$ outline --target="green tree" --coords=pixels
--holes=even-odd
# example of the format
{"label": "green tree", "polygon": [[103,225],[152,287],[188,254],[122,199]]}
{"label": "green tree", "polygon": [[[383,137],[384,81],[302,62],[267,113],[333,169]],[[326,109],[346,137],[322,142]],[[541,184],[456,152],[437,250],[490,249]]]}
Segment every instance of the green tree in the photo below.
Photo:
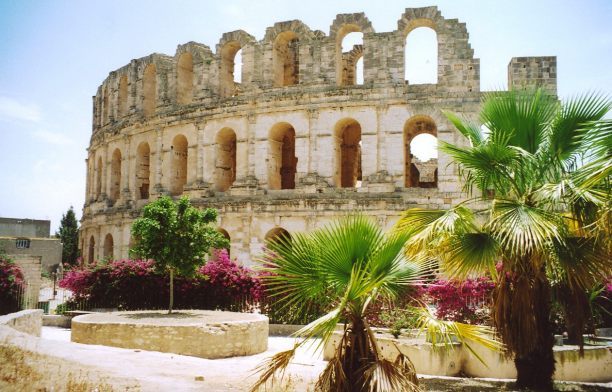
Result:
{"label": "green tree", "polygon": [[69,210],[64,214],[62,216],[60,227],[56,233],[56,237],[61,239],[63,245],[62,254],[62,261],[71,265],[75,265],[79,256],[78,243],[79,227],[74,211],[73,206],[70,206]]}
{"label": "green tree", "polygon": [[[419,391],[414,367],[408,358],[401,354],[393,363],[383,358],[376,345],[376,338],[365,317],[368,307],[379,299],[394,300],[412,283],[421,279],[429,272],[427,265],[407,260],[404,256],[403,250],[407,237],[403,234],[386,235],[370,220],[363,216],[351,216],[331,225],[308,234],[299,233],[267,243],[263,259],[265,273],[263,277],[268,290],[285,308],[296,307],[303,310],[315,303],[329,303],[329,312],[301,329],[295,335],[300,339],[293,349],[278,353],[259,366],[260,377],[251,390],[256,390],[286,368],[298,347],[308,342],[310,338],[321,338],[319,348],[327,343],[340,322],[345,322],[341,339],[334,356],[318,379],[315,390],[332,391]],[[449,332],[455,334],[462,340],[468,338],[494,348],[498,347],[496,342],[488,338],[489,328],[482,326],[476,326],[436,320],[426,309],[414,309],[419,324],[433,342],[439,342],[442,335],[444,342],[450,342]]]}
{"label": "green tree", "polygon": [[169,307],[168,314],[172,313],[174,298],[174,275],[189,276],[194,274],[198,266],[204,264],[206,255],[210,248],[220,249],[228,246],[227,240],[210,225],[216,221],[217,211],[209,208],[202,210],[193,207],[187,197],[182,197],[175,203],[171,197],[164,196],[144,206],[142,216],[133,223],[132,232],[136,245],[129,251],[134,257],[155,259],[155,267],[158,271],[169,275]]}
{"label": "green tree", "polygon": [[[473,198],[448,210],[411,209],[404,212],[396,227],[398,232],[410,235],[408,255],[437,258],[448,275],[459,278],[488,271],[496,280],[493,305],[494,323],[516,365],[518,387],[539,390],[551,390],[554,371],[553,336],[549,319],[551,308],[551,283],[570,291],[571,296],[583,296],[587,290],[611,275],[609,227],[610,207],[610,126],[602,119],[612,106],[610,100],[596,95],[587,95],[562,103],[540,90],[491,93],[485,96],[479,120],[491,133],[485,134],[478,125],[467,122],[450,113],[445,115],[467,139],[469,145],[454,145],[442,142],[440,148],[456,162],[465,180],[466,190]],[[580,165],[584,158],[592,163]]]}

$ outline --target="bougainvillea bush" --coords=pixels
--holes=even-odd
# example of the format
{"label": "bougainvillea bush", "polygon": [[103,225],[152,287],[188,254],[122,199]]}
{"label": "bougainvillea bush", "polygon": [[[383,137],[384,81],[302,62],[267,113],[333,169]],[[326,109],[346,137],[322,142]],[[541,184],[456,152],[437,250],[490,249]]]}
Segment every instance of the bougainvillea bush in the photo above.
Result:
{"label": "bougainvillea bush", "polygon": [[[117,308],[123,310],[150,309],[162,309],[167,307],[168,290],[168,279],[154,270],[154,260],[138,260],[124,259],[110,262],[106,264],[98,264],[77,268],[67,272],[59,285],[74,292],[73,305],[79,304],[86,308]],[[250,269],[238,265],[229,258],[225,250],[215,251],[211,259],[203,266],[198,269],[194,277],[190,278],[177,277],[175,281],[175,303],[177,308],[190,309],[209,309],[240,310],[247,304],[257,302],[261,295],[261,284]]]}
{"label": "bougainvillea bush", "polygon": [[436,309],[436,316],[444,320],[455,321],[472,324],[490,324],[490,317],[489,310],[492,299],[492,291],[494,287],[494,282],[489,278],[483,277],[462,281],[442,280],[438,280],[427,286],[424,293],[424,300],[432,304]]}
{"label": "bougainvillea bush", "polygon": [[3,254],[0,254],[0,315],[6,314],[19,311],[20,307],[19,305],[20,295],[23,291],[25,283],[20,268],[11,260]]}

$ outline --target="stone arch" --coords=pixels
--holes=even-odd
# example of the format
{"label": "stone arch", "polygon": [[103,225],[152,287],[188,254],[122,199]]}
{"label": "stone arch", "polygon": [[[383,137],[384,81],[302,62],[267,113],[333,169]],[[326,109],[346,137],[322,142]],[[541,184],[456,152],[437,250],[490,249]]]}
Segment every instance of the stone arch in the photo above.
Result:
{"label": "stone arch", "polygon": [[[410,29],[404,40],[404,65],[405,73],[404,78],[411,84],[437,84],[438,80],[438,39],[436,30],[432,28],[428,20],[424,20],[423,25]],[[433,60],[427,62],[420,58],[424,52],[417,52],[414,47],[419,41],[423,42],[429,46],[433,46],[432,51]],[[412,38],[416,36],[417,42]]]}
{"label": "stone arch", "polygon": [[93,235],[91,235],[89,240],[88,249],[88,263],[91,264],[94,262],[95,258],[95,239]]}
{"label": "stone arch", "polygon": [[340,50],[338,54],[338,63],[340,67],[338,70],[338,81],[340,86],[349,86],[359,84],[358,80],[363,81],[364,70],[361,66],[361,75],[358,75],[358,64],[360,60],[363,60],[364,46],[357,44],[348,52],[342,52],[342,47],[340,44]]}
{"label": "stone arch", "polygon": [[[415,115],[406,121],[403,132],[404,136],[405,180],[405,187],[437,187],[437,160],[430,162],[427,166],[427,162],[421,162],[415,158],[411,148],[411,144],[415,137],[422,134],[428,134],[437,138],[437,126],[434,120],[430,117],[426,115]],[[427,173],[427,180],[424,181],[421,177],[425,174],[425,170]]]}
{"label": "stone arch", "polygon": [[193,55],[189,52],[184,52],[179,57],[177,63],[177,103],[182,105],[191,103],[193,99],[193,83],[194,79],[193,64]]}
{"label": "stone arch", "polygon": [[225,248],[229,257],[231,254],[231,238],[229,234],[226,230],[222,228],[218,228],[217,230],[223,237],[227,239],[228,243],[228,246],[229,247]]}
{"label": "stone arch", "polygon": [[122,117],[126,115],[128,111],[128,80],[127,75],[123,74],[120,78],[119,82],[118,101],[118,117]]}
{"label": "stone arch", "polygon": [[187,139],[184,135],[180,134],[175,136],[172,142],[171,151],[172,155],[171,166],[170,191],[171,195],[177,196],[182,194],[186,183],[187,175],[188,149],[188,143]]}
{"label": "stone arch", "polygon": [[112,260],[114,256],[114,243],[113,236],[109,233],[107,233],[104,240],[103,257],[105,259],[110,259]]}
{"label": "stone arch", "polygon": [[114,204],[118,200],[120,196],[121,187],[121,165],[122,157],[121,152],[117,147],[113,152],[111,162],[111,178],[109,200]]}
{"label": "stone arch", "polygon": [[242,48],[239,41],[229,41],[220,49],[220,73],[219,77],[220,93],[221,97],[230,97],[235,95],[239,91],[238,85],[235,81],[234,74],[236,64],[235,63],[236,55]]}
{"label": "stone arch", "polygon": [[145,67],[143,78],[143,113],[145,117],[149,117],[154,115],[156,108],[157,102],[157,72],[155,64],[150,64]]}
{"label": "stone arch", "polygon": [[265,243],[274,242],[279,240],[284,241],[291,241],[291,236],[289,232],[283,228],[281,227],[275,227],[267,232],[264,238]]}
{"label": "stone arch", "polygon": [[220,61],[219,65],[220,69],[219,80],[219,93],[221,97],[230,97],[236,95],[240,90],[240,86],[244,79],[242,64],[238,65],[241,67],[240,73],[242,76],[240,81],[236,81],[235,76],[237,72],[236,67],[236,56],[246,45],[254,42],[255,38],[242,30],[238,30],[232,32],[224,33],[217,47],[217,54]]}
{"label": "stone arch", "polygon": [[335,177],[336,186],[347,188],[359,187],[362,179],[361,168],[361,125],[355,120],[351,118],[346,118],[337,122],[334,128],[334,133],[336,142],[335,147],[336,173]]}
{"label": "stone arch", "polygon": [[336,78],[338,86],[355,85],[356,64],[363,55],[363,39],[361,44],[357,44],[347,52],[343,54],[342,46],[343,40],[348,34],[358,32],[364,34],[368,34],[375,33],[371,23],[364,13],[355,13],[351,14],[338,14],[331,24],[329,38],[336,43]]}
{"label": "stone arch", "polygon": [[103,165],[102,158],[98,157],[96,168],[95,192],[95,198],[98,199],[101,197],[102,189]]}
{"label": "stone arch", "polygon": [[370,21],[364,13],[360,13],[338,14],[330,27],[329,37],[335,41],[341,35],[347,33],[343,29],[347,26],[354,26],[349,29],[357,29],[354,31],[359,31],[365,34],[376,33]]}
{"label": "stone arch", "polygon": [[284,31],[276,36],[273,46],[273,61],[274,83],[275,87],[289,86],[299,84],[299,37],[294,31]]}
{"label": "stone arch", "polygon": [[136,159],[136,189],[137,195],[139,200],[149,199],[150,189],[150,145],[146,142],[142,142],[137,146]]}
{"label": "stone arch", "polygon": [[291,124],[284,122],[274,124],[269,133],[268,165],[269,165],[268,181],[269,189],[273,190],[284,189],[295,189],[295,176],[297,169],[297,163],[298,159],[295,155],[295,130]]}
{"label": "stone arch", "polygon": [[236,153],[237,141],[236,134],[232,128],[222,128],[217,134],[215,141],[216,145],[215,176],[215,187],[217,191],[224,192],[230,188],[236,179]]}

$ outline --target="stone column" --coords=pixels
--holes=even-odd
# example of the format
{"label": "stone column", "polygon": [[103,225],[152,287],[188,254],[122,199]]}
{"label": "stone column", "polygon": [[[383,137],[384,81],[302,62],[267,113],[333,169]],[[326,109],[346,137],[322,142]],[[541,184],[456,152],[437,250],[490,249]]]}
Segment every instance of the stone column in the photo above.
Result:
{"label": "stone column", "polygon": [[[162,193],[164,189],[162,185],[162,172],[163,150],[163,128],[156,128],[155,132],[156,134],[156,146],[155,153],[151,152],[151,158],[155,157],[154,180],[153,193],[158,195]],[[153,160],[154,159],[150,159],[150,165]]]}
{"label": "stone column", "polygon": [[132,180],[130,167],[132,162],[134,158],[132,154],[131,143],[131,136],[125,134],[124,141],[124,149],[125,153],[122,154],[121,171],[121,176],[120,183],[122,191],[119,199],[123,199],[123,204],[130,205],[135,199],[133,194],[135,181]]}

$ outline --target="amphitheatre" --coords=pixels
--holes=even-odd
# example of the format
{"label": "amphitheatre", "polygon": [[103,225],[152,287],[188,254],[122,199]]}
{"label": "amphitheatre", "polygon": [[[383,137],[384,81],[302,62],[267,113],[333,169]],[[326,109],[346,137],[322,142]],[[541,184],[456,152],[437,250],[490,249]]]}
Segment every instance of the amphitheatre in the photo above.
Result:
{"label": "amphitheatre", "polygon": [[[193,41],[178,46],[174,57],[155,53],[133,61],[109,74],[93,96],[93,128],[88,150],[86,195],[81,224],[80,249],[86,261],[129,256],[131,224],[145,204],[161,195],[188,195],[195,205],[219,209],[218,229],[231,241],[231,255],[248,266],[259,253],[266,239],[295,232],[310,231],[354,210],[375,217],[381,226],[389,229],[402,211],[409,207],[446,208],[464,199],[456,166],[443,154],[424,163],[412,155],[411,141],[423,133],[457,145],[466,141],[443,115],[445,109],[473,119],[481,106],[480,64],[469,44],[467,26],[455,19],[444,19],[437,7],[407,8],[400,17],[395,31],[377,33],[364,13],[336,15],[328,32],[313,31],[299,20],[279,22],[266,29],[264,38],[259,41],[243,30],[223,33],[215,49]],[[413,84],[405,80],[405,38],[419,26],[434,30],[437,37],[437,83]],[[519,57],[509,60],[508,81],[509,87],[538,85],[556,95],[556,57]],[[362,43],[343,53],[342,41],[351,32],[363,33]],[[236,53],[242,52],[241,82],[235,83]],[[356,63],[363,59],[363,83],[357,83]]]}
{"label": "amphitheatre", "polygon": [[[132,246],[131,227],[146,204],[162,196],[187,196],[195,206],[218,209],[217,229],[230,241],[229,255],[244,266],[253,266],[266,244],[275,252],[273,239],[312,231],[358,210],[385,229],[391,228],[407,208],[447,209],[467,199],[458,167],[442,152],[435,158],[420,160],[415,141],[421,136],[465,147],[468,141],[445,116],[446,111],[476,121],[481,108],[480,61],[474,57],[465,23],[443,17],[437,7],[406,8],[393,32],[376,32],[365,13],[337,14],[327,33],[311,29],[299,20],[274,23],[259,41],[243,29],[223,34],[214,49],[194,41],[179,45],[174,56],[153,53],[110,72],[93,96],[93,125],[87,156],[86,194],[78,245],[86,264],[129,257]],[[368,330],[377,363],[399,363],[410,357],[401,377],[411,373],[428,390],[513,391],[518,366],[495,342],[487,348],[477,345],[479,333],[451,332],[446,351],[436,349],[446,327],[402,328],[370,328],[367,321],[349,319],[334,310],[307,325],[274,321],[261,302],[246,312],[181,308],[172,314],[172,298],[168,313],[153,309],[99,308],[63,308],[61,315],[43,315],[43,309],[30,309],[0,316],[0,389],[17,390],[186,390],[235,391],[256,388],[256,373],[264,360],[281,362],[285,358],[288,371],[284,384],[265,383],[272,391],[313,390],[313,384],[342,355],[357,357],[355,347],[368,341],[342,340]],[[551,353],[556,385],[564,390],[599,391],[611,387],[612,337],[593,338],[581,348],[557,334]],[[509,58],[508,88],[540,87],[557,96],[557,64],[555,56]],[[406,51],[407,36],[422,26],[434,31],[438,50],[433,83],[416,83],[406,79],[407,57],[420,55]],[[351,33],[362,33],[362,41],[346,50],[343,42]],[[490,329],[474,322],[469,326],[493,335]],[[349,283],[368,279],[364,273],[353,280],[354,268]],[[135,285],[129,278],[129,296],[136,295]],[[272,357],[294,349],[294,357]],[[327,330],[319,328],[327,320],[336,323]],[[295,236],[287,248],[298,249]],[[366,310],[370,297],[356,308]],[[364,374],[375,368],[357,367]],[[309,346],[295,337],[308,337]],[[404,242],[397,249],[402,259]],[[126,276],[139,273],[126,269]]]}

